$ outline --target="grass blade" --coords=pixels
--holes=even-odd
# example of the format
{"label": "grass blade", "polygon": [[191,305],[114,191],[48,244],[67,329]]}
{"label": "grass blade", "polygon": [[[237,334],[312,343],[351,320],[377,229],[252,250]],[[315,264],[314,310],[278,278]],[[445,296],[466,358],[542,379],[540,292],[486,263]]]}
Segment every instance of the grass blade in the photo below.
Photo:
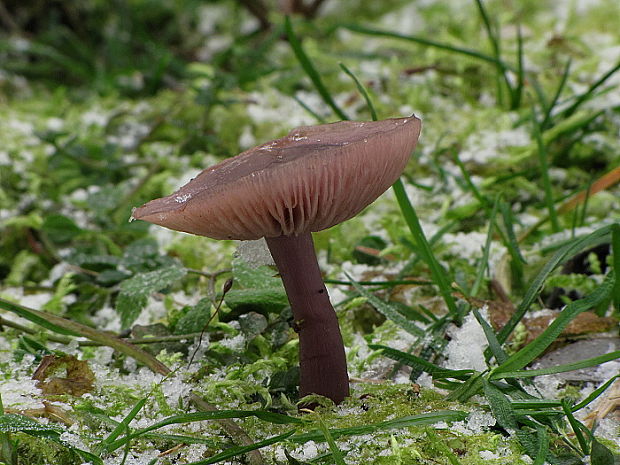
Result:
{"label": "grass blade", "polygon": [[129,435],[113,442],[107,447],[110,452],[122,447],[126,442],[150,432],[166,426],[192,422],[236,418],[244,418],[253,416],[264,421],[276,424],[302,424],[303,420],[293,417],[281,414],[258,410],[254,411],[246,410],[219,410],[217,411],[210,411],[196,412],[179,415],[174,415],[164,419],[149,426],[135,431]]}
{"label": "grass blade", "polygon": [[510,66],[494,57],[475,50],[451,45],[422,37],[397,33],[354,24],[344,24],[341,26],[351,31],[363,34],[382,37],[398,39],[416,43],[454,53],[467,56],[490,63],[496,66],[501,66],[506,69],[511,69]]}
{"label": "grass blade", "polygon": [[[406,240],[408,247],[415,252],[415,256],[414,256],[404,265],[398,275],[401,277],[407,276],[414,268],[421,258],[417,248],[413,245],[410,241]],[[432,247],[439,242],[444,235],[445,234],[453,230],[458,224],[458,220],[454,220],[449,223],[441,227],[428,241],[430,246]],[[429,280],[426,284],[433,284]]]}
{"label": "grass blade", "polygon": [[524,275],[523,264],[527,264],[527,263],[521,252],[517,238],[513,226],[513,215],[510,206],[507,202],[501,201],[500,204],[500,209],[502,217],[502,221],[505,229],[506,240],[504,244],[508,250],[512,260],[511,262],[514,273],[514,278],[520,288],[522,288],[523,282],[523,273]]}
{"label": "grass blade", "polygon": [[328,122],[322,116],[317,113],[304,102],[296,96],[291,97],[305,110],[312,116],[321,124],[324,124]]}
{"label": "grass blade", "polygon": [[417,336],[425,336],[425,331],[420,328],[413,322],[407,318],[395,308],[387,302],[380,299],[365,289],[351,278],[348,274],[345,273],[351,284],[361,296],[362,296],[378,311],[386,317],[396,323],[397,325],[411,334]]}
{"label": "grass blade", "polygon": [[517,64],[517,86],[513,91],[511,95],[511,110],[515,110],[519,108],[522,102],[525,80],[525,74],[523,62],[523,38],[521,28],[522,27],[518,26],[517,33],[517,55],[518,59]]}
{"label": "grass blade", "polygon": [[540,125],[537,118],[535,109],[533,107],[532,112],[532,122],[534,135],[538,148],[537,152],[539,160],[541,176],[545,195],[545,199],[552,227],[554,233],[560,231],[560,226],[554,204],[550,178],[549,177],[549,170],[547,149],[542,137]]}
{"label": "grass blade", "polygon": [[592,180],[591,178],[584,192],[585,196],[584,201],[583,199],[582,207],[580,212],[576,209],[573,214],[574,219],[571,234],[573,238],[575,235],[575,229],[577,225],[584,226],[587,214],[588,204],[591,194],[592,184]]}
{"label": "grass blade", "polygon": [[[362,425],[344,428],[333,429],[329,430],[333,438],[337,439],[344,436],[371,434],[378,431],[384,431],[392,429],[399,429],[429,425],[441,422],[450,422],[463,420],[467,417],[468,413],[462,411],[442,410],[432,412],[407,416],[381,422]],[[288,440],[298,443],[305,443],[309,441],[320,441],[324,440],[324,436],[320,429],[292,436]]]}
{"label": "grass blade", "polygon": [[481,326],[489,344],[489,348],[491,352],[495,358],[498,364],[503,363],[507,358],[507,354],[502,348],[493,329],[485,319],[484,319],[476,308],[473,308],[472,310],[475,317],[478,322]]}
{"label": "grass blade", "polygon": [[100,331],[80,323],[69,320],[53,314],[32,309],[13,303],[4,299],[0,298],[0,308],[11,312],[47,329],[64,335],[81,336],[101,344],[112,348],[131,357],[145,365],[155,372],[164,375],[170,374],[170,369],[154,357],[138,347],[108,333]]}
{"label": "grass blade", "polygon": [[588,405],[595,400],[608,388],[613,384],[616,379],[620,378],[620,374],[614,376],[594,391],[581,402],[575,405],[571,409],[571,411],[575,412]]}
{"label": "grass blade", "polygon": [[[510,253],[515,269],[515,275],[517,282],[521,283],[523,272],[522,264],[526,262],[521,254],[512,224],[512,216],[508,205],[503,200],[496,200],[499,204],[506,231],[496,225],[498,232],[503,243]],[[475,197],[490,216],[493,208],[488,200],[482,194],[473,182],[465,166],[456,153],[454,157],[455,162],[459,168],[467,186]],[[493,214],[493,218],[496,216]]]}
{"label": "grass blade", "polygon": [[349,120],[347,116],[338,106],[325,86],[318,72],[305,52],[300,41],[295,34],[290,18],[287,16],[285,19],[285,29],[289,42],[298,61],[312,82],[326,104],[331,107],[338,117],[343,120]]}
{"label": "grass blade", "polygon": [[429,374],[435,378],[444,378],[467,379],[475,372],[472,370],[453,370],[440,367],[420,357],[386,346],[378,344],[369,344],[369,348],[373,350],[381,350],[384,355],[412,368],[421,370]]}
{"label": "grass blade", "polygon": [[618,278],[620,271],[620,224],[615,224],[611,226],[612,232],[612,238],[611,242],[612,248],[612,267],[616,276],[616,278],[612,294],[613,303],[616,311],[620,311],[620,278]]}
{"label": "grass blade", "polygon": [[614,74],[620,69],[620,61],[611,68],[611,69],[589,87],[584,93],[577,97],[575,102],[568,108],[563,112],[564,116],[567,117],[571,116],[581,105],[593,96],[594,91],[602,85]]}
{"label": "grass blade", "polygon": [[474,282],[470,291],[470,294],[473,298],[477,295],[484,278],[485,272],[487,270],[491,244],[493,236],[495,220],[498,208],[499,200],[499,196],[497,196],[493,208],[490,214],[488,231],[482,256],[479,263]]}
{"label": "grass blade", "polygon": [[596,181],[592,183],[586,188],[563,203],[558,209],[558,213],[565,213],[570,211],[580,204],[584,203],[587,199],[587,198],[620,182],[620,167],[616,167],[596,180]]}
{"label": "grass blade", "polygon": [[347,465],[344,461],[343,454],[329,430],[327,426],[323,420],[319,417],[319,427],[330,449],[332,457],[336,465]]}
{"label": "grass blade", "polygon": [[220,462],[236,456],[244,454],[291,438],[291,436],[297,431],[293,429],[285,433],[265,439],[265,440],[246,446],[235,446],[228,449],[205,460],[196,461],[187,463],[187,465],[208,465]]}
{"label": "grass blade", "polygon": [[454,155],[454,160],[458,167],[462,175],[466,185],[474,196],[485,209],[485,210],[490,211],[491,207],[490,202],[482,194],[478,188],[473,182],[464,164],[460,159],[457,152]]}
{"label": "grass blade", "polygon": [[129,430],[129,425],[130,423],[144,406],[147,401],[147,397],[140,399],[136,404],[123,420],[119,422],[112,432],[102,441],[96,445],[95,450],[99,452],[107,451],[107,447],[121,434]]}
{"label": "grass blade", "polygon": [[563,91],[570,73],[571,64],[572,64],[571,60],[569,59],[566,64],[560,82],[552,99],[550,103],[546,107],[545,113],[541,125],[542,130],[548,129],[551,124],[551,118],[553,110],[557,103],[562,92]]}
{"label": "grass blade", "polygon": [[475,395],[479,393],[482,388],[483,374],[481,373],[472,376],[446,396],[446,400],[455,400],[461,402],[465,402]]}
{"label": "grass blade", "polygon": [[589,452],[589,448],[586,439],[583,435],[582,431],[586,427],[578,421],[574,416],[572,411],[567,401],[563,400],[561,403],[562,408],[571,427],[579,443],[580,448],[584,455],[587,455]]}
{"label": "grass blade", "polygon": [[502,328],[498,334],[498,340],[501,344],[505,342],[518,323],[523,317],[531,305],[542,288],[545,281],[554,269],[566,260],[580,251],[590,246],[598,243],[608,235],[611,230],[611,226],[605,226],[584,237],[570,242],[557,251],[554,255],[544,266],[531,283],[515,312],[507,324]]}
{"label": "grass blade", "polygon": [[47,313],[28,308],[4,299],[0,297],[0,308],[15,314],[20,317],[32,322],[46,329],[59,334],[78,337],[80,334],[66,326],[63,321],[55,321],[49,318]]}
{"label": "grass blade", "polygon": [[439,288],[439,291],[445,302],[451,314],[460,321],[462,318],[452,295],[452,291],[448,281],[446,272],[436,259],[428,242],[425,236],[416,213],[408,198],[402,181],[399,179],[394,183],[393,188],[403,216],[419,249],[420,255],[430,268],[433,280]]}
{"label": "grass blade", "polygon": [[547,368],[530,370],[526,370],[510,372],[502,372],[501,375],[491,375],[489,379],[510,378],[524,378],[554,374],[577,370],[598,365],[620,358],[620,351],[615,351],[613,352],[567,364]]}
{"label": "grass blade", "polygon": [[[588,125],[602,114],[603,110],[593,112],[591,111],[583,110],[559,122],[542,133],[542,140],[546,147],[554,141],[565,135],[574,138],[577,133]],[[499,159],[498,163],[505,167],[514,167],[515,169],[521,164],[537,156],[538,148],[538,144],[530,144],[503,161]],[[546,220],[547,219],[543,219],[543,224]]]}
{"label": "grass blade", "polygon": [[371,114],[372,121],[376,121],[378,119],[376,111],[368,93],[366,89],[352,72],[342,63],[338,64],[344,72],[353,79],[355,83],[358,90],[365,100]]}
{"label": "grass blade", "polygon": [[487,35],[493,50],[493,55],[496,60],[497,80],[498,102],[500,106],[503,106],[503,92],[501,84],[502,79],[512,99],[514,91],[509,80],[506,72],[506,68],[502,65],[501,57],[500,40],[499,36],[492,26],[490,19],[482,0],[476,0],[478,10],[484,24]]}
{"label": "grass blade", "polygon": [[582,299],[571,302],[547,328],[533,341],[511,356],[503,363],[492,371],[491,377],[495,379],[504,377],[505,373],[516,371],[526,366],[544,351],[559,335],[562,331],[577,315],[598,305],[609,297],[615,284],[615,279],[611,271],[600,286],[591,293]]}

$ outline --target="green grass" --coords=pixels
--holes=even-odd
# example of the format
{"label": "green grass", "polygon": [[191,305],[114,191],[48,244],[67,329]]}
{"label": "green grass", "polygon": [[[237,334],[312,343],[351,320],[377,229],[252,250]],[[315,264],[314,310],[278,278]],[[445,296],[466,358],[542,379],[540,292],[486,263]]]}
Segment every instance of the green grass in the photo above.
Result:
{"label": "green grass", "polygon": [[[508,9],[494,1],[416,6],[414,23],[408,2],[387,2],[368,12],[335,4],[315,20],[270,11],[270,27],[254,26],[242,2],[216,2],[199,9],[195,3],[133,0],[116,8],[95,2],[57,7],[44,16],[34,11],[7,12],[13,34],[0,35],[0,143],[0,393],[0,455],[2,463],[129,463],[131,455],[144,456],[143,464],[274,463],[479,464],[484,453],[500,454],[505,463],[577,463],[588,457],[592,465],[611,465],[619,450],[584,417],[605,396],[618,375],[590,387],[563,385],[553,396],[541,387],[548,378],[579,369],[591,369],[620,358],[618,350],[543,368],[531,366],[557,345],[573,342],[562,332],[586,311],[617,324],[620,314],[620,216],[616,167],[620,164],[617,97],[618,61],[602,59],[599,50],[617,43],[620,11],[613,1],[567,18],[567,28],[548,40],[549,2],[537,2],[528,12]],[[294,125],[411,115],[423,117],[422,137],[409,165],[389,193],[352,220],[314,236],[347,345],[354,394],[340,408],[325,402],[312,414],[297,412],[297,344],[281,282],[268,265],[253,268],[233,256],[235,244],[176,234],[128,220],[132,207],[167,193],[208,165],[289,131]],[[46,421],[38,417],[45,394],[34,392],[36,366],[64,353],[85,360],[99,386],[87,396],[73,396],[68,388],[82,381],[71,369],[54,374],[66,383]],[[589,286],[567,288],[554,320],[525,343],[530,317],[553,302],[554,286],[567,272]],[[487,346],[477,365],[452,367],[453,343],[476,321]],[[471,430],[468,421],[479,414],[496,424]],[[471,135],[487,134],[477,146]],[[596,337],[584,329],[576,338]],[[471,341],[463,352],[478,351]],[[607,429],[619,427],[607,418]]]}

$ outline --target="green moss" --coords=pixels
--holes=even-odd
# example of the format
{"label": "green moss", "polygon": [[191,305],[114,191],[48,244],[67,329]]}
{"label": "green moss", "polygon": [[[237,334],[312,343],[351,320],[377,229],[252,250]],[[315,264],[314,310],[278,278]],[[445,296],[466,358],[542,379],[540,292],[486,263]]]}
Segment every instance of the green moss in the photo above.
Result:
{"label": "green moss", "polygon": [[[379,465],[399,463],[405,464],[434,463],[449,464],[445,451],[449,451],[464,465],[476,465],[482,463],[503,463],[528,464],[522,458],[523,452],[516,440],[508,439],[494,432],[462,433],[450,427],[437,425],[434,434],[429,434],[428,427],[412,427],[400,429],[375,431],[372,435],[342,436],[337,441],[340,448],[346,455],[346,463],[351,464],[368,464]],[[414,390],[408,385],[356,383],[353,395],[337,408],[330,406],[317,408],[316,414],[302,416],[306,423],[299,429],[299,433],[320,430],[320,421],[332,430],[340,428],[372,425],[396,418],[443,410],[462,410],[464,405],[445,401],[442,395],[430,389]],[[265,425],[250,419],[243,424],[251,434],[265,434]],[[290,441],[285,447],[297,458],[304,446]],[[498,458],[487,462],[481,457],[481,453],[490,456],[494,453]],[[283,432],[272,425],[269,429],[269,434]]]}
{"label": "green moss", "polygon": [[17,455],[20,464],[53,465],[75,465],[81,462],[77,454],[70,449],[50,440],[35,437],[20,433],[16,433],[13,438],[17,440]]}

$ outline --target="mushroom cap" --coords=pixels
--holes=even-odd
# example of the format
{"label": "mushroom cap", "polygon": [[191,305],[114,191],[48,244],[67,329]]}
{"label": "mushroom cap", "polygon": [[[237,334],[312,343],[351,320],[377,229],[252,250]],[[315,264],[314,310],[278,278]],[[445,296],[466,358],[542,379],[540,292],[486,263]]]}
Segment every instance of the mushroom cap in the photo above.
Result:
{"label": "mushroom cap", "polygon": [[204,170],[172,195],[150,201],[132,212],[133,218],[143,220],[172,229],[219,239],[255,240],[264,237],[288,236],[323,230],[353,217],[388,189],[400,176],[417,142],[421,127],[420,119],[414,116],[370,122],[354,122],[348,121],[296,128],[285,137],[267,142]]}

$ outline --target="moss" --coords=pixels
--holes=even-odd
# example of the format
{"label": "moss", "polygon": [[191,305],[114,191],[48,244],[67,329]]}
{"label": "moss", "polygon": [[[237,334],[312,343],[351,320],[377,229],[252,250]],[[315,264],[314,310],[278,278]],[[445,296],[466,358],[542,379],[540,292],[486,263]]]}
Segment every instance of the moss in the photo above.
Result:
{"label": "moss", "polygon": [[[476,465],[482,463],[501,464],[506,463],[525,464],[529,462],[522,459],[523,451],[515,440],[506,438],[492,431],[467,434],[456,429],[439,424],[434,426],[411,427],[376,431],[369,435],[345,436],[338,438],[338,445],[345,455],[346,464],[370,464],[377,465],[434,463],[450,465],[446,451],[458,458],[461,465]],[[386,383],[381,385],[371,384],[357,384],[354,394],[337,408],[331,406],[318,408],[315,415],[304,415],[305,425],[299,429],[299,434],[320,429],[321,421],[331,430],[356,426],[366,426],[405,416],[445,410],[463,410],[464,405],[445,401],[441,394],[427,389],[415,390],[409,385],[397,385]],[[265,425],[255,420],[247,420],[244,425],[251,435],[266,435]],[[290,441],[284,446],[295,457],[299,457],[306,446]],[[282,429],[272,425],[269,429],[269,434],[281,433]],[[325,444],[319,446],[319,454],[323,449],[327,450]],[[486,460],[494,455],[498,458]]]}
{"label": "moss", "polygon": [[70,449],[50,440],[35,437],[20,433],[13,435],[17,442],[17,455],[20,464],[53,465],[74,465],[82,463],[77,454]]}

